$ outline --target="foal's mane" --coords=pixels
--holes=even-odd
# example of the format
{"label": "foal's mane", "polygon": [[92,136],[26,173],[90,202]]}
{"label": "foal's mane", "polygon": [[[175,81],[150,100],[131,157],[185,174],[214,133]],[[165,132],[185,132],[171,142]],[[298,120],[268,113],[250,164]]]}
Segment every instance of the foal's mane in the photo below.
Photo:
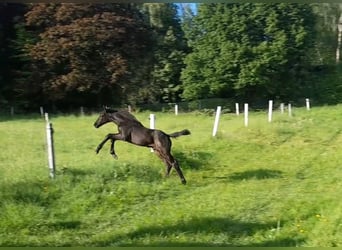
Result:
{"label": "foal's mane", "polygon": [[125,110],[113,111],[115,110],[107,110],[106,109],[107,113],[112,113],[110,114],[116,118],[119,118],[121,121],[128,122],[141,125],[142,126],[143,126],[140,121],[135,118],[131,113]]}
{"label": "foal's mane", "polygon": [[122,111],[118,111],[118,115],[119,113],[123,118],[124,116],[124,119],[132,121],[139,122],[139,123],[141,122],[137,120],[135,116],[134,116],[129,112],[125,110],[120,110]]}

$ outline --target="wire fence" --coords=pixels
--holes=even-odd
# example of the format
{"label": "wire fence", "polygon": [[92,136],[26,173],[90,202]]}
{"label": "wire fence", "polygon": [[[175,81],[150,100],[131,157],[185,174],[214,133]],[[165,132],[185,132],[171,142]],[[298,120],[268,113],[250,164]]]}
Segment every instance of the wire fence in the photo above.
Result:
{"label": "wire fence", "polygon": [[[236,112],[236,104],[239,103],[241,108],[244,103],[248,103],[250,111],[255,111],[266,110],[269,106],[269,100],[254,102],[236,100],[225,98],[212,98],[210,99],[205,99],[190,101],[186,101],[174,103],[157,103],[143,104],[129,105],[131,104],[115,105],[111,106],[111,108],[118,109],[126,109],[135,112],[145,111],[160,112],[190,112],[197,111],[214,115],[215,111],[218,106],[222,107],[222,113],[232,113]],[[74,115],[79,116],[86,115],[90,115],[97,113],[103,109],[103,107],[72,106],[61,109],[41,106],[34,109],[27,110],[19,107],[5,105],[7,106],[2,105],[0,108],[0,116],[32,115],[34,114],[43,116],[45,112],[52,114]],[[273,107],[276,108],[285,103],[286,105],[290,103],[294,106],[304,107],[307,98],[303,98],[295,102],[276,100],[273,101]]]}

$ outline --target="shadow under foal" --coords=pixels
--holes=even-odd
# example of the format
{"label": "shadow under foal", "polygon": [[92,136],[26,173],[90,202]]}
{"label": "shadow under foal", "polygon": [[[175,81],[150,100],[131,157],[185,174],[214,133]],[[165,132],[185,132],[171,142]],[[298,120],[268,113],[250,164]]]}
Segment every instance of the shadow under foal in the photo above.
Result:
{"label": "shadow under foal", "polygon": [[110,133],[105,138],[98,146],[95,153],[99,153],[104,144],[109,140],[111,140],[110,154],[117,159],[114,148],[114,144],[116,140],[125,141],[139,146],[143,146],[153,148],[154,152],[159,156],[166,165],[166,175],[168,177],[173,166],[175,168],[181,180],[182,184],[186,184],[186,180],[180,168],[178,163],[171,154],[171,149],[172,143],[170,138],[175,138],[184,135],[189,135],[190,131],[186,129],[181,131],[170,134],[167,134],[161,130],[153,129],[149,129],[145,127],[131,114],[127,111],[122,110],[120,111],[105,108],[93,125],[97,128],[109,122],[114,122],[118,127],[118,133],[114,134]]}

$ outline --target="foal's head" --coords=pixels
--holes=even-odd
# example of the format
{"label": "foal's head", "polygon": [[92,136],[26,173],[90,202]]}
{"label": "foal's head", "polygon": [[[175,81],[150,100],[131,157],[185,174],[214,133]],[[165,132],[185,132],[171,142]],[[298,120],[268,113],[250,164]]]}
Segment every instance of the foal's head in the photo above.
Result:
{"label": "foal's head", "polygon": [[117,112],[117,110],[113,110],[106,107],[105,106],[104,111],[102,111],[97,119],[94,124],[95,128],[98,128],[103,125],[109,122],[113,121],[112,114],[116,112]]}

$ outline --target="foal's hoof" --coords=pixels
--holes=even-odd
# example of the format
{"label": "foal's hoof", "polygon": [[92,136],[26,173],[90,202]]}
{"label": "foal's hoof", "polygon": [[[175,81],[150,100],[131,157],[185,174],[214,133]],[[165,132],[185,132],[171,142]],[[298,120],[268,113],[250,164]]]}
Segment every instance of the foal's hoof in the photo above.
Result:
{"label": "foal's hoof", "polygon": [[186,184],[186,180],[184,179],[180,181],[183,183],[181,184],[185,185]]}
{"label": "foal's hoof", "polygon": [[118,159],[118,156],[116,154],[112,153],[111,154],[114,159]]}

